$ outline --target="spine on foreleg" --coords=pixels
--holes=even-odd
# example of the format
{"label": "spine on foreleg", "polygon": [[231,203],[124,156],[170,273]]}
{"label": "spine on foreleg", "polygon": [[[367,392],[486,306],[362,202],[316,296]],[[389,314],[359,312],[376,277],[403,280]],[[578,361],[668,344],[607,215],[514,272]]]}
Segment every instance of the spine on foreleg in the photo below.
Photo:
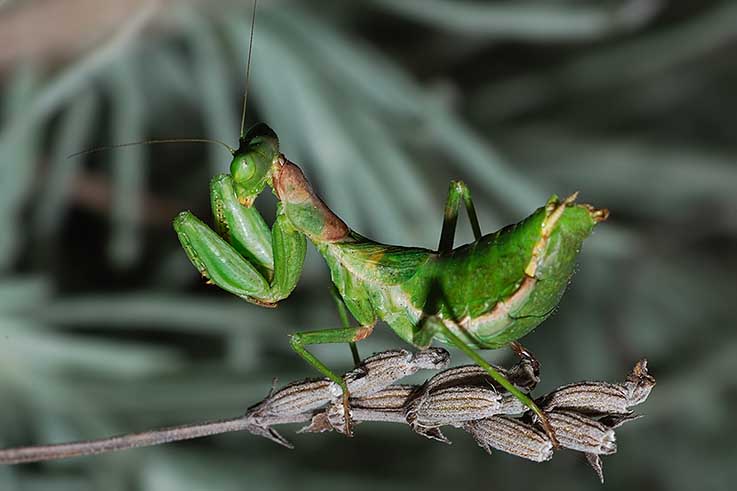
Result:
{"label": "spine on foreleg", "polygon": [[338,242],[348,237],[350,233],[348,226],[328,208],[325,204],[315,193],[300,168],[283,157],[279,158],[279,164],[273,175],[273,184],[277,197],[283,204],[285,213],[294,226],[314,242]]}

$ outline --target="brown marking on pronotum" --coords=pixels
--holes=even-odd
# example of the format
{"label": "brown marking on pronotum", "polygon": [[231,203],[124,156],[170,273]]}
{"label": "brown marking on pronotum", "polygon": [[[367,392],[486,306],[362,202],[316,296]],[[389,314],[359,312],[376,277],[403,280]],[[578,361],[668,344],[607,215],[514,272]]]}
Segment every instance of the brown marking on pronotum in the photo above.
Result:
{"label": "brown marking on pronotum", "polygon": [[335,242],[346,238],[349,234],[350,230],[346,224],[332,212],[314,192],[311,186],[300,168],[281,155],[273,171],[272,182],[278,199],[287,204],[310,205],[323,219],[323,227],[317,239],[328,242]]}
{"label": "brown marking on pronotum", "polygon": [[357,342],[365,339],[371,335],[374,328],[374,324],[366,326],[362,326],[358,328],[353,340],[355,342]]}

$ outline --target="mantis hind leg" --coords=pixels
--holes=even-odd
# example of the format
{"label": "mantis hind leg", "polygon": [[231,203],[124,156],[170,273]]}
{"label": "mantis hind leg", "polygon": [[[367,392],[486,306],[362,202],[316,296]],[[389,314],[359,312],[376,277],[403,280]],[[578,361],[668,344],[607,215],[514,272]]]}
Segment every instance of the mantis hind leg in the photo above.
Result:
{"label": "mantis hind leg", "polygon": [[479,354],[475,349],[461,339],[446,326],[443,321],[436,316],[431,316],[426,318],[422,331],[428,330],[422,333],[420,340],[424,338],[429,338],[428,343],[436,333],[441,333],[453,345],[462,351],[478,365],[482,368],[500,385],[509,392],[534,413],[539,419],[544,430],[555,448],[560,447],[554,431],[546,415],[529,396],[516,387],[483,358]]}
{"label": "mantis hind leg", "polygon": [[311,365],[329,379],[338,385],[342,390],[343,405],[345,413],[346,429],[346,435],[352,436],[349,398],[350,394],[346,383],[342,377],[336,374],[312,353],[304,347],[308,345],[335,343],[354,343],[368,337],[373,331],[373,325],[358,327],[340,328],[299,332],[292,335],[290,342],[292,349]]}
{"label": "mantis hind leg", "polygon": [[[480,355],[472,344],[462,339],[446,325],[444,321],[438,316],[442,302],[445,302],[445,296],[438,283],[433,283],[428,294],[426,305],[426,316],[423,320],[420,329],[415,333],[414,342],[417,346],[424,347],[429,346],[436,335],[442,335],[448,343],[454,345],[488,373],[490,377],[532,411],[539,419],[547,435],[556,449],[559,445],[555,432],[546,415],[529,396],[515,386]],[[532,354],[518,343],[514,342],[512,348],[519,356],[529,358],[533,363],[533,368],[538,372],[539,364]],[[455,323],[458,332],[464,332],[461,327]]]}
{"label": "mantis hind leg", "polygon": [[476,241],[482,236],[475,208],[472,200],[470,191],[464,182],[453,180],[450,184],[444,212],[444,220],[438,250],[441,253],[446,253],[452,251],[459,212],[461,199],[463,200]]}

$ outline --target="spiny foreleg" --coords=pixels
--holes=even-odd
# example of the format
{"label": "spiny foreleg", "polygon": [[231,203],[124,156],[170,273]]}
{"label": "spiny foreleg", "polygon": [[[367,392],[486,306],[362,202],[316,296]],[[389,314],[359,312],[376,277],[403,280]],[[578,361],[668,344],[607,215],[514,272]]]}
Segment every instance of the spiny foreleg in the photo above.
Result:
{"label": "spiny foreleg", "polygon": [[285,215],[282,206],[278,205],[275,223],[270,231],[256,209],[242,205],[237,198],[231,176],[221,175],[214,178],[210,184],[211,201],[217,234],[189,211],[181,212],[174,220],[174,227],[190,260],[202,275],[218,286],[253,303],[265,306],[273,306],[292,292],[301,274],[306,250],[306,241],[304,235],[295,229]]}

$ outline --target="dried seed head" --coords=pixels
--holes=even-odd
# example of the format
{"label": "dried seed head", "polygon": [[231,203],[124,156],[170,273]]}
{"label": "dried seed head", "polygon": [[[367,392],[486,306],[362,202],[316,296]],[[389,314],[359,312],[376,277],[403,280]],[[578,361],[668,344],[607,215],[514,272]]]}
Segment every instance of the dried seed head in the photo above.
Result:
{"label": "dried seed head", "polygon": [[574,412],[562,411],[547,412],[547,415],[550,423],[554,429],[557,438],[563,447],[587,453],[607,455],[615,453],[617,448],[614,430],[595,420]]}
{"label": "dried seed head", "polygon": [[422,369],[438,369],[446,367],[450,356],[446,349],[439,348],[432,348],[413,354],[406,350],[392,350],[378,353],[364,360],[359,367],[344,376],[352,397],[362,397],[379,391],[397,381],[413,374]]}
{"label": "dried seed head", "polygon": [[510,393],[503,393],[501,399],[498,414],[511,415],[521,414],[526,412],[529,408],[522,403],[519,399]]}
{"label": "dried seed head", "polygon": [[645,401],[655,384],[655,379],[647,372],[647,361],[643,359],[638,362],[624,383],[616,384],[601,382],[581,382],[564,386],[541,398],[540,405],[543,410],[548,411],[559,409],[570,410],[587,414],[615,414],[626,415],[630,413],[630,408]]}
{"label": "dried seed head", "polygon": [[649,373],[647,369],[647,359],[640,359],[635,365],[631,374],[627,377],[626,381],[622,384],[627,393],[629,407],[640,404],[646,400],[656,383],[654,378]]}
{"label": "dried seed head", "polygon": [[464,365],[445,370],[436,374],[425,383],[423,390],[429,393],[451,387],[462,386],[475,386],[488,387],[492,385],[492,380],[486,371],[478,365]]}
{"label": "dried seed head", "polygon": [[[405,412],[405,407],[417,390],[419,386],[409,385],[393,385],[389,387],[371,395],[359,398],[351,398],[350,401],[352,421],[356,423],[366,421],[406,423]],[[310,425],[304,428],[299,432],[320,432],[334,430],[345,434],[345,416],[342,401],[338,400],[332,403],[322,412],[314,416]]]}
{"label": "dried seed head", "polygon": [[[426,382],[425,390],[432,391],[454,386],[491,386],[501,392],[506,392],[483,368],[477,365],[464,365],[444,370],[431,378]],[[501,367],[494,367],[513,384],[522,390],[527,391],[532,390],[539,381],[529,360],[524,359],[508,370]]]}
{"label": "dried seed head", "polygon": [[545,433],[531,425],[522,422],[522,421],[504,416],[494,416],[483,419],[464,423],[463,429],[470,433],[479,445],[490,453],[492,448],[517,456],[537,462],[542,462],[551,459],[553,455],[553,445]]}
{"label": "dried seed head", "polygon": [[404,413],[404,409],[408,402],[413,396],[418,391],[419,387],[414,385],[393,385],[371,395],[358,398],[352,398],[350,402],[352,410],[364,409],[385,412],[399,412]]}
{"label": "dried seed head", "polygon": [[[406,423],[405,407],[418,391],[418,386],[410,385],[394,385],[368,396],[350,400],[351,414],[354,421],[365,421]],[[344,432],[345,422],[341,404],[340,411],[330,409],[331,421],[338,431]]]}
{"label": "dried seed head", "polygon": [[573,384],[562,386],[541,399],[540,406],[544,411],[561,410],[569,410],[587,414],[629,414],[627,391],[621,385],[602,382],[580,382]]}
{"label": "dried seed head", "polygon": [[260,403],[248,409],[246,416],[263,423],[273,420],[284,422],[291,417],[301,415],[323,406],[329,401],[341,395],[342,391],[338,385],[327,379],[310,379],[293,383],[273,392]]}
{"label": "dried seed head", "polygon": [[414,353],[412,361],[417,369],[441,370],[446,368],[450,362],[450,354],[446,349],[442,348],[431,347]]}
{"label": "dried seed head", "polygon": [[424,393],[409,403],[406,414],[407,420],[413,427],[418,426],[427,428],[460,423],[466,421],[485,418],[499,413],[502,398],[493,388],[469,387],[451,387],[428,393]]}

